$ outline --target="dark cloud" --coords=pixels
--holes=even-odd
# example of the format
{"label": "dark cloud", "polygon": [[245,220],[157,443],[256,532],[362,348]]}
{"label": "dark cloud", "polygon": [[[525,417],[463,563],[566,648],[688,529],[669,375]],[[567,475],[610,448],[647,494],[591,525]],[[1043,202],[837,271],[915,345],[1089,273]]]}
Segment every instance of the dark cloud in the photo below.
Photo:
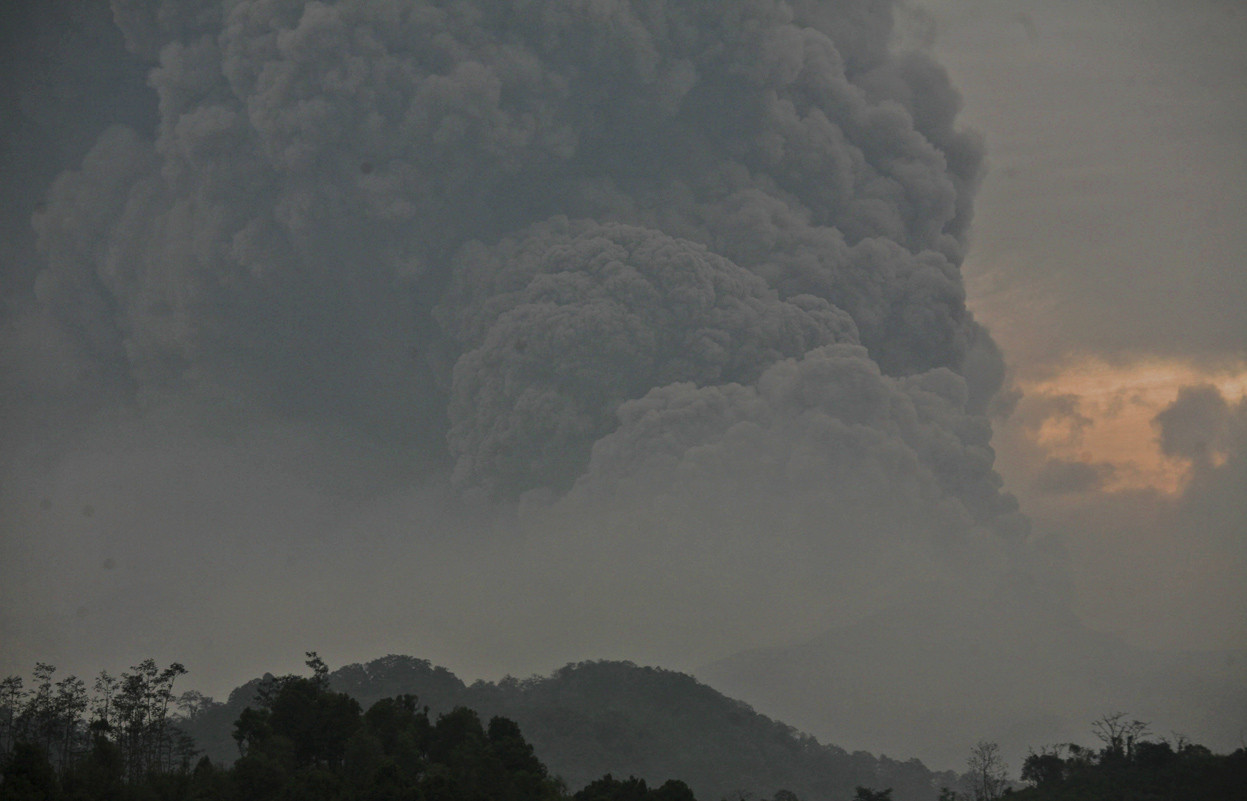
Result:
{"label": "dark cloud", "polygon": [[[1238,576],[1247,565],[1247,546],[1242,535],[1242,521],[1247,518],[1247,498],[1241,490],[1247,483],[1247,397],[1231,402],[1207,387],[1190,387],[1183,390],[1176,401],[1156,418],[1161,430],[1162,448],[1194,461],[1192,481],[1185,491],[1178,509],[1182,517],[1174,523],[1183,527],[1179,530],[1197,532],[1199,541],[1209,554],[1224,554],[1227,565],[1238,565]],[[1247,591],[1240,585],[1229,588],[1228,599],[1231,603],[1247,601]]]}
{"label": "dark cloud", "polygon": [[[809,3],[655,7],[637,3],[465,4],[117,3],[114,13],[132,51],[156,62],[149,78],[161,104],[156,137],[118,128],[101,137],[80,168],[59,178],[35,224],[48,266],[39,280],[38,300],[76,343],[83,367],[139,394],[173,389],[291,411],[360,419],[366,428],[432,448],[446,435],[462,481],[492,488],[564,483],[577,472],[590,443],[611,428],[614,406],[669,381],[751,383],[768,363],[832,341],[860,341],[887,374],[907,376],[942,366],[967,375],[978,410],[1000,385],[1000,355],[966,310],[958,268],[982,155],[978,140],[954,127],[958,99],[943,71],[923,55],[890,56],[888,3],[863,3],[836,14]],[[659,280],[647,296],[623,297],[626,287],[586,288],[592,265],[525,268],[566,284],[554,304],[512,297],[519,272],[497,276],[477,263],[490,248],[542,248],[522,238],[551,236],[535,224],[554,214],[633,226],[631,237],[664,242],[676,260],[698,257],[741,288],[705,301],[736,321],[680,311],[691,299]],[[489,405],[514,406],[518,386],[485,397],[517,367],[554,356],[555,331],[584,326],[612,297],[668,353],[631,343],[624,362],[604,351],[590,357],[615,373],[593,401],[529,397],[534,407],[504,414],[550,418],[525,432],[514,420],[494,431]],[[433,314],[447,288],[476,309]],[[500,335],[521,316],[527,321],[508,340],[533,346],[498,350]],[[640,310],[668,306],[663,323]],[[500,447],[548,451],[483,455]]]}
{"label": "dark cloud", "polygon": [[1035,488],[1041,492],[1056,494],[1077,493],[1089,492],[1101,488],[1114,474],[1114,466],[1106,463],[1092,463],[1054,458],[1046,461],[1039,470],[1034,482]]}
{"label": "dark cloud", "polygon": [[1030,397],[1024,396],[1018,399],[1024,404],[1021,411],[1022,421],[1031,431],[1037,432],[1048,423],[1054,423],[1062,428],[1070,438],[1077,439],[1094,421],[1081,410],[1082,399],[1076,394],[1036,394]]}
{"label": "dark cloud", "polygon": [[457,260],[454,282],[438,316],[463,350],[452,377],[449,441],[459,483],[532,488],[569,482],[583,469],[591,444],[615,427],[617,407],[657,386],[687,381],[699,385],[754,384],[769,364],[833,342],[858,342],[852,318],[820,298],[806,295],[780,301],[759,277],[689,241],[674,239],[652,229],[571,223],[560,219],[533,228],[493,248],[467,247]]}
{"label": "dark cloud", "polygon": [[1218,388],[1212,385],[1182,387],[1176,400],[1157,415],[1153,422],[1158,431],[1161,450],[1167,456],[1178,457],[1202,464],[1210,462],[1214,457],[1223,455],[1230,447],[1231,426],[1233,422],[1233,408],[1225,399]]}
{"label": "dark cloud", "polygon": [[[61,596],[28,578],[9,585],[37,610],[18,622],[25,652],[66,613],[69,633],[110,654],[159,640],[210,661],[226,642],[263,640],[252,661],[325,643],[366,659],[376,648],[457,654],[481,670],[547,669],[550,659],[611,655],[686,666],[780,637],[805,637],[933,585],[982,598],[1020,571],[1052,578],[1026,536],[1028,525],[995,470],[987,410],[1005,375],[1000,350],[967,309],[960,270],[984,153],[980,139],[957,125],[959,99],[944,71],[923,53],[895,51],[891,1],[654,3],[631,0],[396,2],[270,0],[114,2],[111,8],[133,58],[147,59],[158,120],[95,131],[90,149],[64,166],[33,218],[40,270],[0,349],[13,386],[4,403],[30,422],[23,445],[6,451],[7,525],[32,533],[6,550],[5,571],[63,577]],[[103,633],[129,630],[146,597],[179,611],[191,625],[102,642]],[[359,630],[360,603],[375,625]]]}
{"label": "dark cloud", "polygon": [[[944,368],[901,380],[884,376],[859,346],[833,346],[809,351],[801,359],[784,361],[767,370],[753,388],[733,384],[719,388],[677,384],[658,389],[620,408],[621,428],[595,445],[590,468],[578,489],[595,490],[605,480],[608,493],[617,492],[614,483],[641,475],[653,491],[671,491],[685,483],[751,487],[749,503],[757,503],[757,495],[774,497],[776,508],[789,503],[792,494],[831,492],[827,502],[846,518],[861,517],[858,525],[885,533],[888,538],[904,538],[916,531],[943,532],[936,542],[960,538],[979,525],[992,527],[1007,537],[1025,533],[1025,525],[1012,498],[1001,494],[999,477],[991,470],[990,428],[982,418],[965,413],[966,381]],[[854,525],[835,525],[834,531],[854,531]]]}

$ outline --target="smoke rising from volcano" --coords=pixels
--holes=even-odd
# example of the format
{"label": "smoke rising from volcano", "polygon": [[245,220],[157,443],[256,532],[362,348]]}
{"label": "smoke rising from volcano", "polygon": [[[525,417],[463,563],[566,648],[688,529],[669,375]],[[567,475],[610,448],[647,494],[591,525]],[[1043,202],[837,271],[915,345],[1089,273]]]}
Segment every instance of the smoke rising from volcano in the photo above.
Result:
{"label": "smoke rising from volcano", "polygon": [[35,224],[47,265],[35,289],[43,307],[73,336],[86,365],[138,393],[169,390],[243,400],[283,411],[347,415],[373,431],[433,452],[446,442],[459,484],[498,490],[567,485],[584,468],[591,443],[614,429],[619,405],[672,382],[752,385],[769,365],[833,342],[862,343],[864,358],[895,377],[944,368],[968,375],[977,411],[999,382],[999,355],[967,311],[957,268],[982,154],[975,138],[954,127],[957,99],[942,71],[919,53],[895,57],[887,48],[891,11],[887,3],[853,3],[840,14],[818,3],[733,3],[710,6],[638,2],[489,3],[115,2],[114,15],[134,53],[155,60],[149,80],[160,99],[155,139],[118,128],[103,135],[81,167],[59,178]]}
{"label": "smoke rising from volcano", "polygon": [[522,481],[538,487],[578,473],[593,442],[615,427],[615,413],[621,403],[672,382],[691,381],[701,385],[756,383],[763,368],[777,359],[801,355],[810,348],[839,341],[858,341],[851,317],[818,297],[801,295],[782,301],[755,275],[689,241],[674,239],[652,229],[618,226],[573,226],[562,220],[527,231],[493,250],[470,248],[462,255],[442,317],[464,350],[453,371],[449,440],[460,482]]}
{"label": "smoke rising from volcano", "polygon": [[[987,407],[1004,379],[1000,351],[967,309],[960,269],[984,156],[979,137],[957,126],[958,94],[928,55],[896,47],[893,2],[581,0],[112,1],[113,19],[156,100],[155,124],[110,125],[46,187],[31,220],[38,257],[8,311],[0,355],[12,388],[0,401],[27,423],[6,449],[0,521],[23,536],[1,562],[9,593],[39,610],[15,628],[32,644],[47,621],[77,615],[64,636],[129,659],[126,638],[101,635],[139,625],[156,598],[188,623],[157,638],[208,662],[232,636],[261,642],[251,664],[308,649],[410,650],[471,672],[545,669],[560,660],[616,656],[689,667],[750,647],[808,637],[914,594],[989,597],[1003,584],[1059,579],[1059,555],[1033,546],[1026,519],[994,470]],[[64,598],[16,574],[23,563],[66,578]]]}

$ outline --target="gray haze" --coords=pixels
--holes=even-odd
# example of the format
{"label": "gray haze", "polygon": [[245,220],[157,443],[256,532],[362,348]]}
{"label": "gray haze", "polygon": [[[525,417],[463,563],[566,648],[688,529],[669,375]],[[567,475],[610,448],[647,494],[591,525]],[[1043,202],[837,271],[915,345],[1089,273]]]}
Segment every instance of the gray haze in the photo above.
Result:
{"label": "gray haze", "polygon": [[[855,697],[913,693],[935,706],[965,703],[955,667],[969,657],[999,681],[1001,715],[939,717],[941,728],[878,725],[889,705],[865,703],[832,725],[815,715],[796,722],[837,743],[953,764],[972,741],[1001,734],[1016,707],[1041,705],[1052,688],[1006,635],[1024,621],[1038,641],[1093,665],[1070,674],[1098,681],[1092,639],[1068,608],[1072,569],[1054,526],[1035,532],[995,467],[989,410],[1002,408],[1005,359],[968,307],[963,274],[976,190],[985,175],[983,138],[958,122],[959,96],[924,40],[929,17],[882,2],[350,2],[114,2],[18,4],[5,55],[3,435],[0,465],[2,670],[23,672],[38,658],[84,674],[153,657],[186,662],[192,684],[218,694],[259,672],[295,669],[307,649],[338,663],[398,652],[435,660],[470,677],[546,671],[572,659],[613,657],[689,670],[756,648],[798,648],[900,613],[892,633],[832,650],[861,670],[893,659],[921,665],[922,632],[943,631],[975,643]],[[1165,453],[1194,462],[1219,504],[1242,474],[1243,403],[1191,389],[1158,419]],[[1040,738],[1107,710],[1062,706]],[[737,687],[762,702],[806,685],[766,686],[767,677]],[[1222,734],[1232,727],[1212,711],[1185,724]],[[836,686],[826,660],[813,659],[806,680]],[[1211,519],[1231,529],[1243,520],[1240,500]],[[941,610],[939,620],[892,610]],[[1113,668],[1134,654],[1109,648]]]}
{"label": "gray haze", "polygon": [[1206,364],[1243,361],[1247,337],[1247,283],[1243,276],[1247,234],[1240,222],[1247,205],[1247,89],[1247,52],[1240,46],[1247,27],[1247,9],[1234,0],[932,0],[925,4],[935,27],[935,50],[966,97],[965,119],[990,134],[990,176],[980,192],[972,252],[965,268],[976,300],[1017,369],[1034,373],[1072,354],[1093,352],[1119,359],[1152,356],[1182,357]]}
{"label": "gray haze", "polygon": [[[936,28],[935,50],[965,94],[965,119],[990,135],[990,169],[980,192],[972,245],[965,266],[972,307],[989,325],[1008,356],[1014,380],[1029,392],[1010,419],[994,421],[997,466],[1038,530],[1058,532],[1070,554],[1074,602],[1086,621],[1151,647],[1242,648],[1247,642],[1247,541],[1244,536],[1242,441],[1221,437],[1218,458],[1198,469],[1179,454],[1166,454],[1167,466],[1186,467],[1192,483],[1182,497],[1159,496],[1134,476],[1142,453],[1116,460],[1073,431],[1056,456],[1033,441],[1044,422],[1095,426],[1123,409],[1138,408],[1140,424],[1113,436],[1151,446],[1144,462],[1161,466],[1159,415],[1183,388],[1218,384],[1230,404],[1243,399],[1247,370],[1247,227],[1247,93],[1246,8],[1229,0],[1050,2],[1043,0],[935,0],[925,5]],[[1160,374],[1166,392],[1147,399],[1147,373]],[[1085,378],[1064,380],[1071,367]]]}

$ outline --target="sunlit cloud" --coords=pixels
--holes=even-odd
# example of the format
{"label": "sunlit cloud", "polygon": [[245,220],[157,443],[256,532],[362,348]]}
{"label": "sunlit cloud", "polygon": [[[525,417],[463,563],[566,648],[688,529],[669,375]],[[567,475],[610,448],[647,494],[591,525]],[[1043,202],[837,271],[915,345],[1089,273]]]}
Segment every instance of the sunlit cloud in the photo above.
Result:
{"label": "sunlit cloud", "polygon": [[[1182,387],[1213,386],[1231,404],[1247,397],[1247,361],[1214,370],[1177,360],[1152,360],[1115,364],[1094,357],[1078,360],[1041,379],[1020,379],[1017,384],[1024,397],[1018,411],[1026,437],[1048,457],[1048,466],[1039,477],[1054,489],[1081,487],[1107,491],[1154,490],[1175,495],[1187,485],[1193,464],[1187,459],[1162,453],[1156,422],[1157,416],[1177,400]],[[1213,449],[1208,455],[1213,464],[1223,463],[1226,453]]]}

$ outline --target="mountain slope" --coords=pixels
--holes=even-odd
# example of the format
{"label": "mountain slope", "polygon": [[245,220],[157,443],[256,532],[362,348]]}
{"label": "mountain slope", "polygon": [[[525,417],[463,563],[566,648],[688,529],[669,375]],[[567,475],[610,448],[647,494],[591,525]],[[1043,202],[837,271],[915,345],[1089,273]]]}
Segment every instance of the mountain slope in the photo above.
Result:
{"label": "mountain slope", "polygon": [[[461,705],[476,709],[482,717],[503,716],[515,720],[540,759],[574,791],[607,773],[617,776],[634,775],[656,785],[672,777],[686,782],[702,801],[730,798],[769,798],[783,788],[805,801],[838,801],[852,796],[856,785],[893,789],[896,801],[925,801],[936,798],[940,786],[953,784],[955,775],[933,773],[916,760],[904,762],[824,745],[788,726],[768,718],[684,674],[622,662],[587,662],[566,666],[550,676],[464,684],[448,671],[412,657],[391,656],[368,663],[341,668],[330,676],[332,688],[353,694],[365,706],[382,697],[413,692],[435,715]],[[262,678],[235,689],[227,703],[214,706],[197,717],[187,728],[215,759],[227,760],[237,754],[229,734],[234,719],[254,698]]]}

